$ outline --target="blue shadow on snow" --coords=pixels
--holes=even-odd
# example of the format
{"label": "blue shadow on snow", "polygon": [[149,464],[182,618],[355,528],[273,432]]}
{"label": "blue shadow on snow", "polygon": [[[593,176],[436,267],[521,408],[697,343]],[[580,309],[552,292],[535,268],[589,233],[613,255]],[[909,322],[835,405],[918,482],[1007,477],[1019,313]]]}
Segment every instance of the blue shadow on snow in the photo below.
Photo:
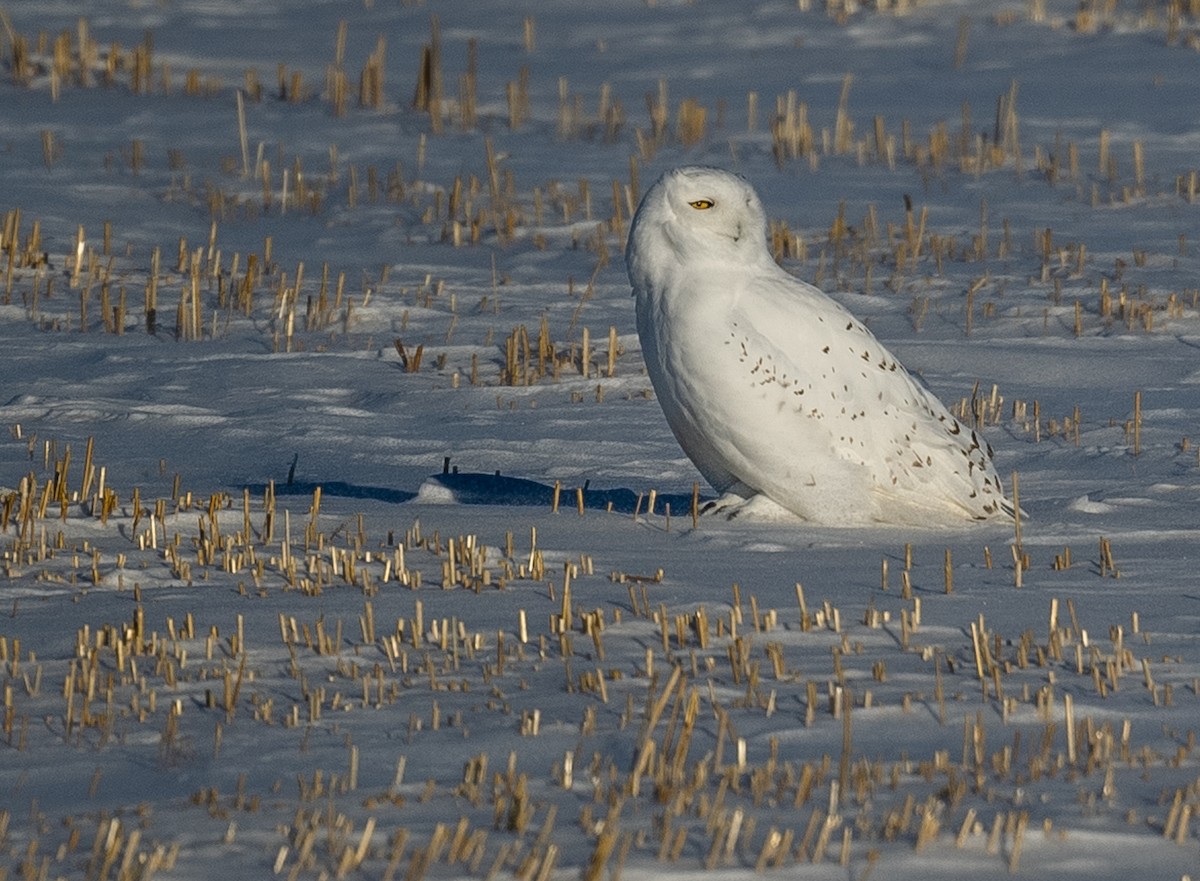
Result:
{"label": "blue shadow on snow", "polygon": [[[280,482],[275,485],[275,496],[311,496],[319,486],[324,496],[370,499],[395,504],[411,501],[421,495],[436,497],[438,501],[468,505],[551,507],[554,499],[554,486],[527,479],[493,474],[469,472],[464,473],[448,471],[428,477],[419,492],[382,487],[356,485],[340,481],[319,482],[305,481]],[[586,509],[604,510],[632,514],[636,508],[647,514],[648,493],[639,493],[626,488],[602,490],[590,489],[586,483],[583,488],[583,504]],[[674,513],[683,514],[690,510],[691,494],[666,494],[656,495],[655,511],[661,514],[668,503]],[[559,509],[571,509],[577,505],[577,487],[560,486]],[[268,484],[248,484],[244,487],[257,495],[265,492]]]}

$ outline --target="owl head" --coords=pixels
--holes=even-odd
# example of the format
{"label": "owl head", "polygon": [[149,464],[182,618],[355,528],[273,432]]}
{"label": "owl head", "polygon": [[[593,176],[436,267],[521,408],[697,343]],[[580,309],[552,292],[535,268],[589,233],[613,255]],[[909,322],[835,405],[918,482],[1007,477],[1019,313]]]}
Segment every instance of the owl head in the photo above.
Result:
{"label": "owl head", "polygon": [[671,264],[696,264],[714,260],[741,265],[771,258],[766,245],[766,219],[761,203],[754,189],[740,176],[715,167],[685,166],[666,171],[647,191],[634,218],[627,248],[627,261],[635,289],[639,286],[639,278]]}

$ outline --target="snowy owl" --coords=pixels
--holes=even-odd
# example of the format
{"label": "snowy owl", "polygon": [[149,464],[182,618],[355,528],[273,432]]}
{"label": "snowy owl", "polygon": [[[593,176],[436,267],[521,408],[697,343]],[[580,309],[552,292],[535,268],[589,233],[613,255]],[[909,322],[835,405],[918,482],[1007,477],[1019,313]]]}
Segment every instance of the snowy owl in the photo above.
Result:
{"label": "snowy owl", "polygon": [[782,508],[816,524],[861,525],[874,523],[939,525],[1013,515],[986,443],[913,378],[861,322],[819,290],[777,267],[767,247],[765,214],[755,190],[739,176],[711,167],[680,167],[666,173],[646,192],[631,227],[626,259],[636,304],[637,327],[649,376],[671,429],[704,478],[723,495],[716,506],[731,516],[748,509],[768,516]]}

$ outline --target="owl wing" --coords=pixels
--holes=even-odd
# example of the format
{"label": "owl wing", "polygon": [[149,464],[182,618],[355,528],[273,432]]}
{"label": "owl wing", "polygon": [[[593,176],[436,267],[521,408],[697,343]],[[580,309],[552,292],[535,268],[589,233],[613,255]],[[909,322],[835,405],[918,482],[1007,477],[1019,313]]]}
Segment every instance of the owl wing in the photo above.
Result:
{"label": "owl wing", "polygon": [[[732,355],[721,359],[743,390],[741,401],[732,408],[755,416],[730,429],[729,440],[758,471],[759,489],[772,497],[825,483],[828,488],[814,494],[821,504],[845,503],[878,509],[877,519],[888,519],[889,501],[903,501],[905,507],[986,517],[998,512],[1003,492],[991,461],[991,450],[972,430],[962,425],[930,392],[919,384],[861,322],[822,292],[780,271],[761,275],[743,287],[730,306],[728,347]],[[831,457],[841,465],[805,474],[804,458],[829,462]]]}

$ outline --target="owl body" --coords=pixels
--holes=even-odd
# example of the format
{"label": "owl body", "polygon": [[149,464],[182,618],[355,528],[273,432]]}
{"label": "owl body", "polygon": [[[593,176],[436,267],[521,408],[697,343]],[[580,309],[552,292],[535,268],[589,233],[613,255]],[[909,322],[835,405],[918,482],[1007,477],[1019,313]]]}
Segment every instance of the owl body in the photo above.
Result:
{"label": "owl body", "polygon": [[832,525],[947,523],[1012,515],[987,445],[912,377],[862,323],[819,290],[792,277],[776,265],[767,248],[765,215],[755,192],[742,178],[714,168],[686,167],[667,172],[645,195],[631,230],[626,260],[636,300],[637,327],[648,372],[669,425],[685,452],[712,487],[736,500],[764,497],[808,521]]}

